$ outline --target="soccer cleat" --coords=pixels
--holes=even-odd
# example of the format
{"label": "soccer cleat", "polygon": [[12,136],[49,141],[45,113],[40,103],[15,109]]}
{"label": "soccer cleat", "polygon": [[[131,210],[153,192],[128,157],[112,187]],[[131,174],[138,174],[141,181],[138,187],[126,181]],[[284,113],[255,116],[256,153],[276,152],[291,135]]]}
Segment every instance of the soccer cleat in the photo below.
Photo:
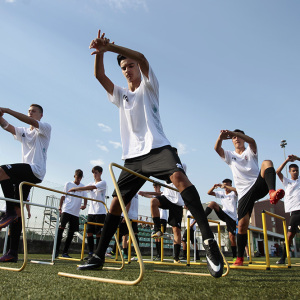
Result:
{"label": "soccer cleat", "polygon": [[72,258],[71,255],[70,257],[68,253],[64,253],[63,252],[62,257],[67,258]]}
{"label": "soccer cleat", "polygon": [[174,264],[181,264],[181,262],[179,258],[174,258]]}
{"label": "soccer cleat", "polygon": [[161,260],[161,256],[159,255],[158,255],[152,260],[156,261],[160,261]]}
{"label": "soccer cleat", "polygon": [[284,197],[285,193],[283,189],[278,189],[277,191],[273,190],[270,190],[269,192],[270,200],[271,204],[277,204],[278,201]]}
{"label": "soccer cleat", "polygon": [[9,214],[5,213],[7,214],[4,214],[0,221],[0,229],[3,228],[7,227],[10,224],[18,220],[18,217],[16,213]]}
{"label": "soccer cleat", "polygon": [[18,260],[18,255],[13,255],[11,251],[9,250],[6,254],[1,257],[0,258],[0,262],[15,262],[15,264]]}
{"label": "soccer cleat", "polygon": [[93,253],[89,253],[88,256],[87,256],[83,259],[86,261],[90,259],[93,255]]}
{"label": "soccer cleat", "polygon": [[213,238],[204,240],[203,245],[205,249],[206,253],[207,265],[209,271],[212,276],[217,278],[222,276],[223,272],[223,267],[224,265],[223,258],[220,252],[219,247],[217,243]]}
{"label": "soccer cleat", "polygon": [[286,259],[282,258],[275,263],[277,264],[285,264],[285,260]]}
{"label": "soccer cleat", "polygon": [[155,239],[160,238],[164,237],[163,236],[163,233],[160,231],[158,231],[151,236],[151,237]]}
{"label": "soccer cleat", "polygon": [[104,260],[103,260],[96,255],[95,254],[83,265],[78,266],[77,270],[100,270],[102,269],[104,264]]}
{"label": "soccer cleat", "polygon": [[132,256],[131,261],[138,261],[137,257],[133,257]]}
{"label": "soccer cleat", "polygon": [[244,258],[242,257],[237,257],[233,265],[234,266],[243,266],[243,264]]}

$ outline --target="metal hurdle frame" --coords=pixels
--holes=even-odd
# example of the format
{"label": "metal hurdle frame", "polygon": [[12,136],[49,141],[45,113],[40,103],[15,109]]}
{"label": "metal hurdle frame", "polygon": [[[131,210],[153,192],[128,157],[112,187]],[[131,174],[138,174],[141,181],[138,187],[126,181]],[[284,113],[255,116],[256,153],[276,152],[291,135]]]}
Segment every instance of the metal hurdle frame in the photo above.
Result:
{"label": "metal hurdle frame", "polygon": [[[291,261],[287,236],[287,232],[286,219],[283,217],[268,211],[263,210],[262,213],[262,217],[263,229],[262,231],[257,229],[248,229],[247,233],[248,235],[248,240],[249,258],[250,258],[248,266],[230,266],[230,268],[235,269],[258,270],[271,270],[271,268],[276,268],[280,269],[291,268]],[[282,220],[283,225],[285,242],[286,248],[287,253],[288,265],[271,265],[270,262],[268,243],[268,237],[266,221],[266,215],[277,218],[281,220]],[[253,261],[252,258],[251,251],[250,234],[250,230],[259,232],[263,232],[264,236],[264,240],[265,252],[266,261]],[[260,265],[253,265],[253,263],[262,264]]]}

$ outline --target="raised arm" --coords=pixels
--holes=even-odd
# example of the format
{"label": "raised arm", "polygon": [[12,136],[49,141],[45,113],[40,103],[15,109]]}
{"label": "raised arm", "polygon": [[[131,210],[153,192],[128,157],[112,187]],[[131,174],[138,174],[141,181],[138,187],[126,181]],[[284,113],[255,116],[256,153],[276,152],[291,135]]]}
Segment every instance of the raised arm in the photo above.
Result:
{"label": "raised arm", "polygon": [[97,187],[93,185],[87,185],[89,186],[78,187],[74,187],[69,190],[68,193],[71,192],[82,191],[86,191],[96,189]]}
{"label": "raised arm", "polygon": [[214,186],[210,189],[209,190],[207,193],[208,195],[215,196],[216,195],[214,191],[215,189],[222,186],[221,184],[214,184]]}
{"label": "raised arm", "polygon": [[300,158],[295,155],[289,155],[285,161],[280,165],[276,171],[277,174],[281,181],[283,181],[283,176],[282,171],[284,167],[285,167],[288,162],[294,162],[296,160],[300,160]]}
{"label": "raised arm", "polygon": [[227,189],[231,191],[235,192],[236,196],[237,195],[237,191],[236,188],[229,185],[227,185],[223,183],[220,187],[223,189]]}
{"label": "raised arm", "polygon": [[221,130],[217,140],[214,147],[215,151],[219,154],[220,158],[221,156],[224,160],[225,156],[225,153],[223,147],[222,149],[222,144],[223,140],[230,139],[230,138],[227,133],[228,130]]}
{"label": "raised arm", "polygon": [[225,130],[225,132],[231,140],[234,137],[238,137],[243,140],[247,143],[248,143],[252,151],[256,154],[257,152],[257,146],[255,140],[251,137],[244,134],[240,132],[235,132],[227,130]]}

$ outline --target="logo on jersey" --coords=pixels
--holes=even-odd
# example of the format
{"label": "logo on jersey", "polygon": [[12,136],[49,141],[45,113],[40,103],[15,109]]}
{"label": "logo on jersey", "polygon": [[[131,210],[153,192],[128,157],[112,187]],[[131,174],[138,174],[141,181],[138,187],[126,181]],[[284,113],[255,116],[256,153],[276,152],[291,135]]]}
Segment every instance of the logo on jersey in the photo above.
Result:
{"label": "logo on jersey", "polygon": [[127,103],[128,102],[128,98],[127,95],[123,95],[123,101],[124,99]]}
{"label": "logo on jersey", "polygon": [[13,167],[10,165],[6,165],[7,168],[10,169]]}
{"label": "logo on jersey", "polygon": [[23,132],[22,137],[25,137],[25,133],[24,134]]}
{"label": "logo on jersey", "polygon": [[183,166],[181,164],[177,163],[176,162],[176,167],[182,169],[183,169]]}

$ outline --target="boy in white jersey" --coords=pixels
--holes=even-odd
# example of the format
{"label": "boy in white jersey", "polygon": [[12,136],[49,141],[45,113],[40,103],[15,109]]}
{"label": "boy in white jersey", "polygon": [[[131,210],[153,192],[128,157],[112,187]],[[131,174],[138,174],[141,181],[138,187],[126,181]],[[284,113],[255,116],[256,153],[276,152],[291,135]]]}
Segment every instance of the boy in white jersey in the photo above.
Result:
{"label": "boy in white jersey", "polygon": [[[185,203],[196,219],[204,239],[204,246],[209,257],[208,266],[210,273],[216,277],[222,276],[223,268],[223,260],[216,242],[206,219],[199,195],[196,189],[188,179],[183,170],[179,157],[172,149],[163,131],[159,113],[159,85],[153,71],[144,55],[136,51],[109,42],[99,30],[98,37],[91,42],[90,47],[96,50],[91,54],[96,54],[95,61],[95,76],[107,92],[110,101],[119,108],[120,125],[123,153],[122,157],[125,161],[125,167],[131,169],[148,177],[152,176],[162,180],[173,182],[180,192]],[[79,267],[80,270],[97,269],[102,269],[106,250],[119,222],[119,217],[122,211],[115,191],[109,213],[107,216],[96,254],[87,264]],[[106,76],[104,68],[103,57],[106,51],[120,54],[117,59],[123,74],[127,80],[128,88],[122,88],[116,85]],[[145,183],[144,179],[135,176],[122,170],[118,183],[125,204],[129,203],[133,197]]]}
{"label": "boy in white jersey", "polygon": [[[92,171],[94,178],[94,182],[89,183],[87,186],[75,187],[71,188],[68,192],[84,191],[90,191],[90,198],[101,201],[105,203],[105,198],[107,186],[106,182],[101,178],[104,169],[100,166],[94,166]],[[87,222],[97,223],[104,224],[105,219],[106,215],[106,210],[104,205],[100,202],[95,201],[91,201],[88,212],[88,218]],[[85,259],[91,258],[94,252],[94,233],[96,236],[96,241],[98,245],[98,241],[99,242],[103,225],[99,226],[88,224],[87,227],[87,239],[89,251],[89,256]]]}
{"label": "boy in white jersey", "polygon": [[[282,171],[288,162],[293,162],[297,160],[300,161],[299,157],[295,155],[289,155],[287,159],[283,162],[276,172],[278,176],[282,182],[285,189],[285,199],[284,197],[285,212],[291,214],[291,217],[288,228],[288,242],[290,246],[294,237],[295,236],[300,225],[300,189],[299,172],[299,168],[297,164],[289,164],[289,171],[291,178],[291,180],[283,176]],[[281,259],[276,264],[285,264],[286,253],[286,249],[285,244],[283,248],[283,253]]]}
{"label": "boy in white jersey", "polygon": [[[221,131],[215,145],[215,150],[224,161],[228,164],[232,171],[235,185],[238,195],[238,226],[237,243],[238,249],[237,258],[234,264],[236,266],[242,266],[244,250],[247,243],[247,231],[251,214],[254,206],[254,203],[265,196],[269,193],[271,203],[277,203],[284,195],[283,189],[275,190],[276,180],[276,174],[271,160],[264,160],[259,170],[258,161],[257,146],[254,139],[244,134],[242,130],[237,129],[236,131],[222,130]],[[230,151],[222,149],[222,141],[232,139],[235,151]],[[245,143],[248,143],[248,148],[245,147]]]}
{"label": "boy in white jersey", "polygon": [[[229,237],[231,244],[233,258],[237,257],[236,256],[236,241],[235,237],[236,233],[237,209],[237,194],[236,190],[232,185],[232,180],[228,179],[224,179],[221,184],[216,184],[208,191],[208,195],[215,196],[218,200],[220,198],[223,209],[215,201],[211,201],[207,207],[205,211],[207,217],[213,209],[215,211],[220,220],[226,222],[228,233],[229,231]],[[218,188],[222,188],[225,191],[213,191]]]}
{"label": "boy in white jersey", "polygon": [[[0,166],[0,181],[3,193],[6,198],[16,199],[20,200],[19,189],[19,184],[24,181],[36,184],[42,182],[46,172],[46,168],[47,150],[49,145],[51,134],[51,125],[40,121],[43,116],[43,108],[37,104],[32,104],[29,108],[27,116],[18,112],[12,110],[8,108],[0,108],[0,124],[3,129],[13,134],[15,139],[22,143],[22,163],[4,165]],[[0,258],[1,262],[16,262],[18,259],[18,247],[22,229],[20,205],[9,201],[6,201],[6,212],[2,217],[0,221],[0,228],[4,228],[10,224],[10,231],[11,235],[10,244],[10,249],[7,254]],[[21,127],[15,127],[7,122],[3,117],[4,114],[8,114],[29,125],[29,128]],[[23,201],[27,200],[31,187],[25,184],[22,189],[23,191]]]}
{"label": "boy in white jersey", "polygon": [[[84,205],[82,205],[82,198],[74,197],[70,195],[66,195],[61,197],[59,207],[59,212],[61,213],[60,224],[57,237],[56,254],[56,258],[59,254],[59,251],[62,238],[65,227],[69,222],[69,228],[63,251],[62,257],[71,258],[68,253],[68,250],[72,241],[75,232],[79,231],[79,214],[80,210],[86,209],[87,199],[84,199]],[[63,191],[67,193],[74,187],[81,187],[85,186],[81,182],[83,175],[83,171],[79,169],[75,170],[74,181],[66,183]],[[84,197],[86,197],[86,193],[83,191],[73,191],[74,195]]]}

